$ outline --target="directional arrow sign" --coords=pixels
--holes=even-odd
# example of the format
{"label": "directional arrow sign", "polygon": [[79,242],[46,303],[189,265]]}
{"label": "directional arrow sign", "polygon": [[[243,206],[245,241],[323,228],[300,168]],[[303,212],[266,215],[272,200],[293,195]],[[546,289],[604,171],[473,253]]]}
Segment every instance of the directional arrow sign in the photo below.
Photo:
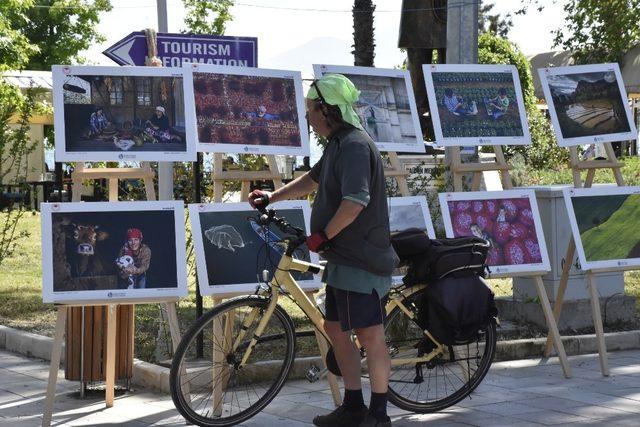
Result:
{"label": "directional arrow sign", "polygon": [[[184,34],[164,33],[157,33],[157,45],[158,55],[164,67],[178,67],[183,64],[195,62],[206,64],[257,67],[257,38]],[[142,32],[133,32],[107,49],[102,53],[120,65],[131,65],[144,66],[147,55],[146,35]]]}

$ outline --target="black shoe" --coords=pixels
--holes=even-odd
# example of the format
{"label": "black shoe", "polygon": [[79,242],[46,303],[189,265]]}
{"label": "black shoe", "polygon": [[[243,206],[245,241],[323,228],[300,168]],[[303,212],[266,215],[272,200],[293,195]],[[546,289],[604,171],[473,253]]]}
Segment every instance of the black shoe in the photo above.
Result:
{"label": "black shoe", "polygon": [[365,418],[360,424],[356,424],[357,427],[391,427],[392,425],[390,418],[387,416],[385,421],[380,421],[374,416],[368,412]]}
{"label": "black shoe", "polygon": [[349,410],[343,405],[342,405],[329,414],[316,416],[313,420],[313,424],[319,427],[352,427],[360,425],[367,416],[368,410],[366,406],[364,406],[360,409],[354,410]]}

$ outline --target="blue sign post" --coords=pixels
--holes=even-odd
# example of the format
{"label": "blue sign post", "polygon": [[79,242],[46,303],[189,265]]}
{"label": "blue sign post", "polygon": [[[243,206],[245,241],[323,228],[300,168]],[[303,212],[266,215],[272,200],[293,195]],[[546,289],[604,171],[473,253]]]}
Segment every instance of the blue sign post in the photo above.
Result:
{"label": "blue sign post", "polygon": [[[195,63],[236,66],[257,67],[257,38],[251,37],[240,37],[205,35],[165,33],[157,33],[157,46],[158,56],[164,67],[178,67],[188,63]],[[141,32],[133,32],[104,51],[102,53],[120,65],[129,65],[144,66],[148,53],[145,33]]]}

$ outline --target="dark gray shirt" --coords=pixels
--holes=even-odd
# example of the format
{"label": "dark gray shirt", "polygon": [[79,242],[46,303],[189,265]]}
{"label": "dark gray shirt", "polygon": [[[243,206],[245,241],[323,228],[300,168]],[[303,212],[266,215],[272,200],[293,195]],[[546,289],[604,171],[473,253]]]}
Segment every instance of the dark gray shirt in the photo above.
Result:
{"label": "dark gray shirt", "polygon": [[364,131],[349,126],[335,132],[331,137],[321,159],[310,171],[310,177],[319,184],[311,215],[311,232],[316,232],[324,229],[335,214],[344,198],[362,204],[364,208],[352,223],[331,239],[330,246],[322,255],[331,263],[359,268],[381,276],[390,276],[397,261],[397,257],[390,244],[390,232],[384,172],[381,155],[371,139]]}

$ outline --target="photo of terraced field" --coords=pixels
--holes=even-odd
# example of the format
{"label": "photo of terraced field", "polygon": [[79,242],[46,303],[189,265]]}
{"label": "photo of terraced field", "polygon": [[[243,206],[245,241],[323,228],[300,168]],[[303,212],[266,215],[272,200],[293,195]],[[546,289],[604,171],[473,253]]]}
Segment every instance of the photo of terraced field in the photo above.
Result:
{"label": "photo of terraced field", "polygon": [[640,227],[636,227],[640,214],[640,194],[613,194],[576,197],[572,197],[571,201],[586,260],[588,262],[610,260],[621,260],[635,258],[640,258]]}
{"label": "photo of terraced field", "polygon": [[625,109],[626,100],[621,94],[615,71],[610,70],[603,71],[580,73],[547,75],[547,80],[552,101],[554,105],[560,130],[563,138],[572,138],[622,133],[629,132],[631,128]]}

